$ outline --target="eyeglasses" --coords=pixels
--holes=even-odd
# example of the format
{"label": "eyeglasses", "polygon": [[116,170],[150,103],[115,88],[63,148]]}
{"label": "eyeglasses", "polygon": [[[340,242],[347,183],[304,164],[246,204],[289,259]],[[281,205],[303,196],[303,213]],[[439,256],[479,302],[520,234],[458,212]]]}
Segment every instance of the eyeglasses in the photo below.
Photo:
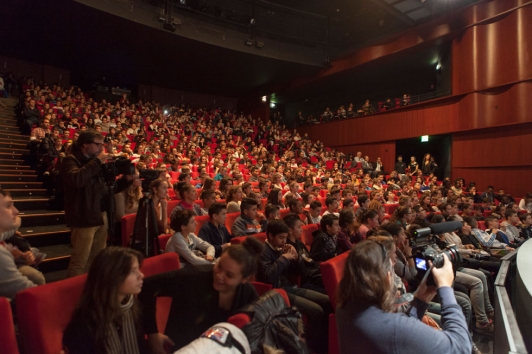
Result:
{"label": "eyeglasses", "polygon": [[106,144],[105,143],[101,143],[91,142],[91,144],[94,144],[98,147],[102,147]]}

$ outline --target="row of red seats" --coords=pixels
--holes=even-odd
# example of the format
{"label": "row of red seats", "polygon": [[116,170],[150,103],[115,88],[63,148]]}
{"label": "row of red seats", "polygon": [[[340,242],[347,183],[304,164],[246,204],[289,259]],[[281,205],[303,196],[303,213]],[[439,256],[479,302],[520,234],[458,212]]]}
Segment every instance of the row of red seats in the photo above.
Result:
{"label": "row of red seats", "polygon": [[[21,349],[17,344],[10,304],[8,300],[0,297],[0,353],[12,354],[27,353],[56,354],[62,351],[62,336],[82,292],[86,275],[76,277],[24,290],[16,295],[16,307],[21,339]],[[164,272],[179,269],[179,259],[176,253],[169,253],[146,259],[141,269],[146,277]],[[163,333],[167,323],[171,302],[170,298],[160,297],[157,301],[157,318],[158,330]],[[243,314],[230,317],[229,322],[241,327],[251,320]],[[255,282],[253,284],[260,296],[272,288],[267,284]],[[284,290],[276,289],[289,307],[290,304],[288,297]]]}

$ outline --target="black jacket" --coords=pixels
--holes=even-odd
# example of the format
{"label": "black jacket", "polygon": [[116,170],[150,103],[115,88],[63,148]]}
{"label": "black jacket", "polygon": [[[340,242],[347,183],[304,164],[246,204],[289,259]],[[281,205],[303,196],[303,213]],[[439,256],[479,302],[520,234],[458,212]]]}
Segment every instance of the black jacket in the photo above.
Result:
{"label": "black jacket", "polygon": [[282,251],[274,250],[267,242],[260,257],[259,268],[257,274],[257,280],[265,283],[272,284],[274,288],[280,288],[288,286],[295,286],[291,281],[287,279],[287,276],[301,275],[297,260],[290,260],[282,256]]}
{"label": "black jacket", "polygon": [[332,237],[326,233],[321,230],[318,230],[313,233],[314,238],[311,247],[310,254],[313,260],[320,262],[326,261],[336,256],[337,242],[336,236]]}
{"label": "black jacket", "polygon": [[221,256],[222,250],[222,244],[230,242],[232,237],[225,225],[221,225],[217,228],[214,224],[209,221],[203,224],[197,236],[210,244],[215,247],[215,257],[217,258]]}
{"label": "black jacket", "polygon": [[103,225],[103,219],[101,213],[107,211],[102,202],[108,195],[108,190],[101,175],[102,171],[102,165],[99,159],[95,158],[88,158],[80,152],[68,155],[64,158],[61,167],[61,174],[64,185],[65,195],[65,205],[68,206],[65,210],[65,217],[67,226],[72,227],[91,227]]}

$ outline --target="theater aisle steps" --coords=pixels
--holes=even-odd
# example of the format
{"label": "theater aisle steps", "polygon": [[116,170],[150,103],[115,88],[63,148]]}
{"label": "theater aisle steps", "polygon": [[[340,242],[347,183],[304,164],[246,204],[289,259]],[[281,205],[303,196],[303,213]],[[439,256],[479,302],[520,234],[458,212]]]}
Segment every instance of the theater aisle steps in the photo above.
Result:
{"label": "theater aisle steps", "polygon": [[67,268],[71,253],[70,240],[70,233],[65,224],[64,211],[58,211],[48,210],[49,201],[46,192],[38,178],[36,172],[27,164],[29,151],[28,147],[29,137],[20,133],[16,123],[16,117],[14,113],[14,107],[17,103],[17,99],[8,99],[0,98],[0,102],[5,103],[5,107],[0,103],[0,188],[8,190],[15,201],[15,205],[21,214],[22,224],[20,231],[23,237],[27,239],[33,247],[37,247],[48,256],[38,268],[47,276]]}

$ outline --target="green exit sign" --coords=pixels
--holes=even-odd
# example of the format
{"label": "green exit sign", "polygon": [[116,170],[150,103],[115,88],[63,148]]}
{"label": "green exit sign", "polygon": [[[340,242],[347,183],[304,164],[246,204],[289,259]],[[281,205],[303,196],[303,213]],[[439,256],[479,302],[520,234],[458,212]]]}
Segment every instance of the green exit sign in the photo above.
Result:
{"label": "green exit sign", "polygon": [[429,136],[427,135],[423,135],[425,136],[421,136],[421,142],[428,142],[429,140]]}

